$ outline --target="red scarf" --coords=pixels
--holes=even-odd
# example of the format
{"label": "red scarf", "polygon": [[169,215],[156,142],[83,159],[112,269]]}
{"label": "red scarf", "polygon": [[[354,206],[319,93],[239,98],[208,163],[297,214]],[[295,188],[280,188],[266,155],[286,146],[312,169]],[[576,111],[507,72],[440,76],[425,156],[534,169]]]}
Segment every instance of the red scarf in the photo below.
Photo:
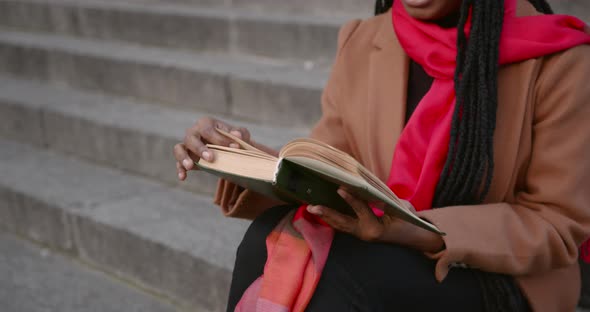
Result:
{"label": "red scarf", "polygon": [[[396,148],[391,168],[395,175],[390,175],[387,184],[400,197],[410,201],[418,211],[430,209],[440,175],[447,158],[449,144],[451,123],[455,104],[454,77],[457,49],[457,28],[445,29],[435,24],[423,22],[409,16],[400,1],[396,1],[392,13],[394,28],[399,41],[405,51],[415,62],[419,63],[434,81],[430,89],[420,102],[401,135]],[[521,17],[516,17],[516,0],[506,0],[504,22],[500,42],[499,61],[500,65],[518,62],[562,51],[581,44],[590,43],[590,36],[583,32],[585,23],[575,17],[559,15],[544,15]],[[467,35],[470,28],[469,21],[465,28]]]}
{"label": "red scarf", "polygon": [[[454,81],[457,35],[457,29],[445,29],[433,24],[420,21],[409,16],[400,1],[396,1],[392,10],[393,24],[399,41],[407,54],[424,68],[434,80],[431,88],[421,101],[399,138],[393,158],[390,175],[387,184],[399,197],[410,201],[417,210],[430,209],[436,186],[447,156],[451,123],[455,102]],[[287,215],[266,239],[268,255],[263,275],[247,289],[237,306],[236,311],[256,311],[273,312],[304,311],[312,296],[326,261],[333,237],[334,231],[315,217],[308,214],[304,204],[293,214]],[[516,0],[505,0],[505,11],[504,26],[500,43],[500,64],[509,64],[562,51],[581,44],[590,43],[590,36],[583,32],[585,23],[571,16],[557,15],[544,15],[525,17],[516,17]]]}

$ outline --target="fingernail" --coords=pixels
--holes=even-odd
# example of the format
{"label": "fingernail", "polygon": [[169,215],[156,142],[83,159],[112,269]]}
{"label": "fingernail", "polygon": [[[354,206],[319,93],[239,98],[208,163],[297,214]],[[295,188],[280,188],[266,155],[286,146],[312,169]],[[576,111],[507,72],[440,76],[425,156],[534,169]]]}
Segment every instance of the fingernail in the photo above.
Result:
{"label": "fingernail", "polygon": [[232,134],[237,137],[241,138],[242,136],[241,132],[239,131],[234,130],[230,132],[232,133],[230,134]]}
{"label": "fingernail", "polygon": [[230,143],[230,147],[238,149],[236,148],[240,148],[240,145],[236,143]]}
{"label": "fingernail", "polygon": [[309,212],[316,215],[322,215],[322,211],[320,207],[319,206],[309,205],[307,208],[308,212]]}
{"label": "fingernail", "polygon": [[189,159],[185,159],[183,160],[183,164],[185,168],[186,169],[187,169],[192,165],[192,161]]}
{"label": "fingernail", "polygon": [[208,161],[210,161],[212,157],[210,152],[208,151],[206,151],[202,153],[202,158],[203,158]]}
{"label": "fingernail", "polygon": [[338,189],[337,192],[340,196],[344,198],[347,197],[348,193],[347,195],[347,192],[341,189]]}
{"label": "fingernail", "polygon": [[178,177],[181,181],[183,179],[184,175],[183,173],[178,173]]}

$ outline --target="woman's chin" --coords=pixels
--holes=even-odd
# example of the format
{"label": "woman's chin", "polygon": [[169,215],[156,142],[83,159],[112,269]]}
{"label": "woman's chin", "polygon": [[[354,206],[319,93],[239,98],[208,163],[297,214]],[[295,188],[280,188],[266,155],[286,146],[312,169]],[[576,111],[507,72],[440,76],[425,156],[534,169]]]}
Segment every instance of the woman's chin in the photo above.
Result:
{"label": "woman's chin", "polygon": [[409,15],[415,18],[425,20],[437,20],[443,18],[448,15],[458,10],[461,4],[461,0],[401,0],[403,4],[405,9]]}

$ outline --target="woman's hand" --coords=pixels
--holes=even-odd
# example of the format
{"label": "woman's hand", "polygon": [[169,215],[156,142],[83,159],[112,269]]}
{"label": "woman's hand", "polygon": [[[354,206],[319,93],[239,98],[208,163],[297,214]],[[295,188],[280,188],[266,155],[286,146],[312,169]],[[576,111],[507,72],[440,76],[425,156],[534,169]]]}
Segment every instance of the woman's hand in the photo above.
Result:
{"label": "woman's hand", "polygon": [[391,243],[397,244],[413,248],[423,252],[429,252],[434,253],[444,249],[444,242],[439,235],[426,230],[402,220],[388,215],[379,218],[375,216],[371,208],[364,202],[351,195],[342,189],[338,189],[338,193],[355,211],[357,218],[350,217],[324,206],[308,206],[307,210],[311,213],[319,217],[336,230],[348,233],[355,236],[364,241],[373,241]]}
{"label": "woman's hand", "polygon": [[196,169],[195,162],[202,158],[208,161],[214,161],[213,153],[207,148],[206,144],[212,144],[239,148],[239,145],[226,137],[218,133],[214,128],[218,128],[234,135],[251,144],[250,133],[246,128],[232,126],[224,122],[209,117],[205,117],[198,120],[195,125],[187,129],[185,135],[183,142],[176,144],[173,151],[176,160],[176,164],[178,179],[182,181],[186,179],[187,175],[187,171]]}

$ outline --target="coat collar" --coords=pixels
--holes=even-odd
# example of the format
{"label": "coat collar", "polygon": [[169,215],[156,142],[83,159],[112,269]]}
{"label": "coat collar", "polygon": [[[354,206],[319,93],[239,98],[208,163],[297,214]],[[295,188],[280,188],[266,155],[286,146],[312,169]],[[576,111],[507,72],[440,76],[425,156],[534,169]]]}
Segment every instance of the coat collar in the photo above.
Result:
{"label": "coat collar", "polygon": [[367,159],[374,171],[381,180],[388,180],[394,148],[405,124],[405,119],[409,65],[409,59],[397,39],[391,19],[391,14],[385,13],[378,17],[378,29],[373,40],[373,49],[370,55],[369,78],[369,85],[371,89],[369,93],[369,114],[372,120],[368,120],[368,126],[374,129],[368,132],[377,134],[368,138],[371,147],[380,149],[371,155]]}
{"label": "coat collar", "polygon": [[[373,44],[375,48],[380,49],[395,49],[397,48],[402,49],[398,42],[394,29],[391,16],[391,8],[389,11],[377,17],[378,21],[378,28],[376,32],[373,40]],[[403,50],[400,51],[403,53]]]}

